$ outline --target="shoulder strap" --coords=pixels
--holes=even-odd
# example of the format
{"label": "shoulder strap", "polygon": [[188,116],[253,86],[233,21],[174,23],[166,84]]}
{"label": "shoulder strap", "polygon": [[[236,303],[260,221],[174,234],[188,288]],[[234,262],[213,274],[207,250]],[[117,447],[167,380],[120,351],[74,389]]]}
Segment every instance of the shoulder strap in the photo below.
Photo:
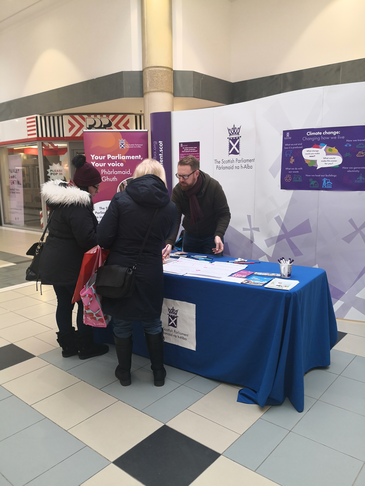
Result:
{"label": "shoulder strap", "polygon": [[47,224],[40,239],[40,242],[43,242],[44,238],[50,222],[53,214],[54,212],[54,210],[52,210],[48,219]]}

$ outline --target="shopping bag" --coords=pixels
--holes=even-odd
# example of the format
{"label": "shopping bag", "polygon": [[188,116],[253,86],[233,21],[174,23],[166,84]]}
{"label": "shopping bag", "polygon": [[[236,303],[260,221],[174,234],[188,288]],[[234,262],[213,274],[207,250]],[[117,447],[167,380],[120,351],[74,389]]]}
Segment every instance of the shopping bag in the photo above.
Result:
{"label": "shopping bag", "polygon": [[88,281],[93,275],[99,267],[103,265],[109,253],[109,250],[102,249],[99,245],[97,245],[85,253],[83,259],[78,279],[73,296],[72,303],[74,303],[80,300],[80,292]]}
{"label": "shopping bag", "polygon": [[101,305],[101,299],[96,292],[95,287],[95,283],[96,275],[94,274],[88,281],[84,287],[80,292],[80,296],[82,300],[83,304],[83,320],[84,324],[94,327],[106,328],[111,319],[111,316],[105,315],[103,313]]}

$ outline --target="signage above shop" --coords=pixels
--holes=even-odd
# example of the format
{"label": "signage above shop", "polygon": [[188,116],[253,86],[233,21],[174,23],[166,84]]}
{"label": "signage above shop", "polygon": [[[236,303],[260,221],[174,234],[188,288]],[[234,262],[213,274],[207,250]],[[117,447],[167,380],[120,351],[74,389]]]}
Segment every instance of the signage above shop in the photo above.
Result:
{"label": "signage above shop", "polygon": [[0,145],[5,145],[11,143],[54,139],[63,140],[83,140],[83,130],[103,129],[108,130],[139,130],[144,128],[143,121],[143,115],[117,114],[75,114],[71,115],[46,115],[48,116],[37,115],[11,120],[0,122]]}

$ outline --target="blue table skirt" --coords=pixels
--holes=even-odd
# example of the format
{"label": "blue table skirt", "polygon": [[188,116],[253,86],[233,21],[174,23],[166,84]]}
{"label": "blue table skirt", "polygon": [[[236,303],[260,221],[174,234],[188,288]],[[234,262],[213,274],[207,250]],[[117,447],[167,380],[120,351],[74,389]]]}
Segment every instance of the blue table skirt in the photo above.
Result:
{"label": "blue table skirt", "polygon": [[[196,351],[191,350],[165,342],[165,363],[209,378],[242,386],[237,398],[239,402],[260,404],[260,406],[281,404],[287,396],[298,411],[304,411],[304,374],[312,368],[330,366],[330,350],[337,342],[337,326],[325,271],[321,269],[293,266],[291,278],[301,282],[290,291],[275,290],[213,280],[164,274],[165,298],[196,303]],[[149,357],[140,323],[134,323],[134,352]],[[261,262],[248,266],[247,270],[253,271],[279,273],[279,264]],[[113,342],[111,329],[94,329],[97,341]]]}

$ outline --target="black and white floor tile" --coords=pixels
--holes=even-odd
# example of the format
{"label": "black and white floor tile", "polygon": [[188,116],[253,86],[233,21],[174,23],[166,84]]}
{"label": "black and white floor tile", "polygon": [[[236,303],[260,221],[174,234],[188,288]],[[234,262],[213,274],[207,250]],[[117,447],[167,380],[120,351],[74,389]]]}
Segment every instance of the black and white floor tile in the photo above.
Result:
{"label": "black and white floor tile", "polygon": [[282,406],[262,408],[237,402],[237,387],[203,378],[168,366],[165,387],[154,388],[149,360],[133,354],[132,381],[131,387],[121,387],[113,374],[116,363],[115,349],[111,345],[109,354],[83,362],[76,357],[62,358],[56,339],[55,298],[52,288],[43,286],[42,296],[35,288],[35,284],[24,283],[24,267],[27,263],[24,251],[37,238],[0,229],[0,486],[58,486],[142,485],[151,486],[225,486],[246,484],[252,486],[365,486],[365,323],[339,320],[339,341],[331,353],[332,362],[329,368],[311,370],[305,377],[305,410],[299,414],[287,400]]}

